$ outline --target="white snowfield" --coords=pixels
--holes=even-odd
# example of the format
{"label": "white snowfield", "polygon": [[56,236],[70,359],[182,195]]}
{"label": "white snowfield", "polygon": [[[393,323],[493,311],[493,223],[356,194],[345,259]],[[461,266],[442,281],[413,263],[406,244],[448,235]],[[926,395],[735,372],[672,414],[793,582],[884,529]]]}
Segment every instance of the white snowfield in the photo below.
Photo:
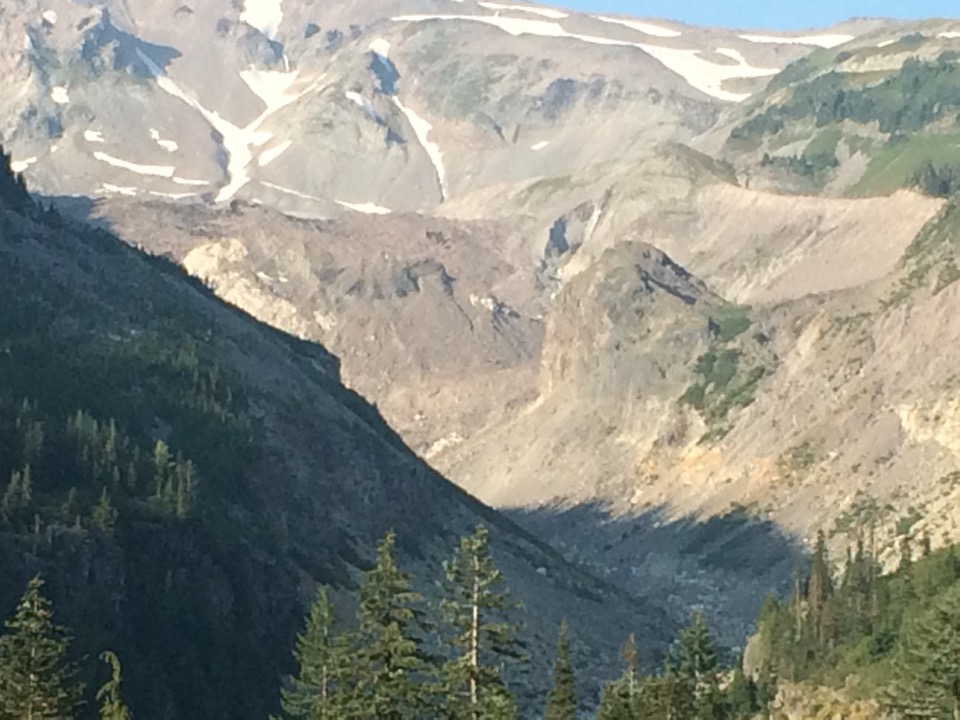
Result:
{"label": "white snowfield", "polygon": [[142,175],[170,178],[174,176],[175,168],[172,166],[165,166],[143,165],[134,163],[119,159],[105,153],[97,151],[93,153],[94,158],[109,165],[123,169]]}
{"label": "white snowfield", "polygon": [[281,144],[265,151],[260,155],[257,162],[259,167],[265,167],[281,156],[292,144],[292,140],[288,140]]}
{"label": "white snowfield", "polygon": [[260,31],[264,35],[270,39],[275,40],[283,17],[282,0],[245,0],[240,17],[241,21]]}
{"label": "white snowfield", "polygon": [[260,126],[273,114],[319,86],[326,75],[322,75],[298,93],[292,95],[287,92],[298,74],[257,71],[244,71],[240,76],[248,85],[267,105],[264,111],[246,127],[240,128],[204,106],[195,98],[184,91],[148,56],[136,47],[136,53],[147,67],[161,89],[182,101],[199,112],[213,129],[220,133],[223,145],[228,157],[227,174],[230,181],[220,189],[215,201],[224,202],[234,197],[240,189],[250,182],[249,167],[254,158],[253,148],[259,148],[273,138],[272,133],[258,130]]}
{"label": "white snowfield", "polygon": [[151,139],[155,141],[161,148],[171,153],[176,151],[180,148],[175,141],[162,139],[160,133],[155,128],[150,128]]}
{"label": "white snowfield", "polygon": [[743,55],[738,50],[727,48],[716,48],[717,53],[728,57],[741,64],[748,64]]}
{"label": "white snowfield", "polygon": [[385,58],[389,57],[391,45],[388,41],[382,38],[377,38],[371,42],[367,49]]}
{"label": "white snowfield", "polygon": [[33,164],[37,162],[38,158],[36,156],[19,161],[11,161],[10,166],[11,170],[15,173],[20,173],[24,172]]}
{"label": "white snowfield", "polygon": [[52,10],[48,10],[43,12],[41,16],[43,20],[52,26],[55,26],[58,20],[58,14]]}
{"label": "white snowfield", "polygon": [[679,37],[683,34],[678,31],[652,24],[638,21],[617,18],[606,16],[595,16],[597,20],[608,23],[621,25],[648,35],[663,38],[674,38]]}
{"label": "white snowfield", "polygon": [[325,200],[321,198],[307,194],[266,181],[260,181],[260,184],[264,186],[275,190],[279,192],[303,199],[320,202],[325,202]]}
{"label": "white snowfield", "polygon": [[426,152],[436,171],[440,193],[441,201],[447,199],[446,175],[442,151],[437,143],[429,140],[429,132],[433,129],[432,124],[420,117],[416,112],[402,104],[398,97],[392,97],[394,103],[408,119],[420,144]]}
{"label": "white snowfield", "polygon": [[101,131],[85,130],[83,136],[86,141],[92,143],[105,143],[105,140]]}
{"label": "white snowfield", "polygon": [[370,202],[362,203],[354,203],[337,200],[336,204],[348,209],[365,214],[385,215],[393,212],[388,208],[383,207]]}
{"label": "white snowfield", "polygon": [[514,36],[529,35],[574,39],[595,44],[637,48],[649,54],[670,70],[684,78],[692,87],[716,98],[738,103],[749,97],[750,93],[735,93],[724,90],[721,84],[728,79],[751,78],[773,76],[781,71],[777,68],[763,68],[751,66],[744,61],[734,65],[713,63],[701,57],[699,50],[670,48],[642,43],[634,43],[607,38],[569,33],[557,22],[487,16],[451,15],[408,15],[393,17],[394,22],[420,22],[434,20],[472,21],[492,25]]}
{"label": "white snowfield", "polygon": [[847,34],[831,34],[796,36],[783,36],[743,34],[740,38],[749,42],[765,44],[795,44],[817,46],[825,48],[833,48],[853,40],[855,36]]}
{"label": "white snowfield", "polygon": [[876,48],[883,48],[894,44],[900,40],[897,38],[893,38],[881,42],[877,44]]}
{"label": "white snowfield", "polygon": [[168,193],[153,191],[149,191],[150,195],[169,199],[178,200],[197,196],[197,193]]}
{"label": "white snowfield", "polygon": [[51,98],[54,103],[64,105],[69,103],[69,97],[67,89],[62,86],[54,86],[51,91]]}
{"label": "white snowfield", "polygon": [[188,186],[205,186],[210,184],[209,181],[192,179],[187,179],[175,176],[172,179],[175,184],[183,185]]}
{"label": "white snowfield", "polygon": [[541,150],[545,148],[550,144],[549,141],[541,141],[531,146],[531,150],[537,151]]}
{"label": "white snowfield", "polygon": [[267,108],[280,108],[296,100],[299,96],[288,92],[297,79],[299,72],[289,72],[269,71],[259,70],[252,67],[239,73],[241,78],[251,91],[263,101]]}
{"label": "white snowfield", "polygon": [[129,196],[135,196],[139,193],[136,187],[127,187],[119,186],[107,183],[103,183],[101,186],[101,190],[109,193],[114,193]]}
{"label": "white snowfield", "polygon": [[953,39],[960,38],[960,31],[948,31],[937,34],[939,38],[948,39]]}
{"label": "white snowfield", "polygon": [[484,2],[482,1],[477,4],[484,8],[497,11],[512,11],[525,12],[553,19],[563,19],[570,16],[568,13],[548,8],[543,8],[520,5],[512,5],[493,2]]}

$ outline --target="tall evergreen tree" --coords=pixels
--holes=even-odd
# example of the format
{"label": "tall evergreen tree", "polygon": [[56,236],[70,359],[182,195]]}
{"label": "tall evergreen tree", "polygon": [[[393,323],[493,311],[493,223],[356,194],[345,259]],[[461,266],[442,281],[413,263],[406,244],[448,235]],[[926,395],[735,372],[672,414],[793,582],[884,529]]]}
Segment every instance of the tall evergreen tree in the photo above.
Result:
{"label": "tall evergreen tree", "polygon": [[643,685],[643,679],[640,672],[635,636],[631,634],[621,650],[621,655],[625,664],[624,672],[620,678],[604,687],[596,720],[641,720],[645,715]]}
{"label": "tall evergreen tree", "polygon": [[111,676],[98,691],[96,697],[99,704],[99,720],[131,720],[132,716],[123,698],[121,690],[122,674],[119,658],[112,652],[106,651],[99,655],[101,659],[110,666]]}
{"label": "tall evergreen tree", "polygon": [[13,617],[5,622],[8,632],[0,638],[0,720],[39,720],[45,718],[70,719],[79,706],[83,687],[74,680],[75,672],[67,657],[70,638],[64,629],[54,625],[51,603],[40,593],[44,582],[38,576],[30,581]]}
{"label": "tall evergreen tree", "polygon": [[690,625],[681,632],[678,650],[677,676],[684,689],[689,692],[692,699],[692,714],[688,716],[700,720],[718,720],[726,716],[725,701],[719,689],[718,664],[717,651],[705,619],[702,613],[696,611],[693,615]]}
{"label": "tall evergreen tree", "polygon": [[810,620],[808,626],[818,646],[823,647],[827,642],[824,634],[823,617],[825,607],[832,594],[832,578],[824,531],[818,531],[814,553],[812,558],[807,586],[807,604]]}
{"label": "tall evergreen tree", "polygon": [[575,675],[571,659],[567,622],[563,621],[561,625],[553,676],[553,685],[548,694],[544,720],[576,720],[578,700]]}
{"label": "tall evergreen tree", "polygon": [[397,568],[393,554],[396,534],[389,532],[379,545],[376,566],[366,574],[360,590],[357,642],[352,700],[357,708],[357,720],[421,720],[432,713],[433,699],[425,683],[432,669],[422,645],[425,624],[421,608],[423,598],[411,589],[411,576]]}
{"label": "tall evergreen tree", "polygon": [[734,670],[727,693],[731,718],[741,719],[752,718],[760,709],[757,696],[757,687],[752,678],[747,676],[743,671],[743,660],[742,655]]}
{"label": "tall evergreen tree", "polygon": [[495,714],[502,715],[505,705],[503,696],[508,693],[499,669],[504,663],[520,659],[523,653],[517,638],[519,627],[506,621],[506,612],[520,608],[519,604],[510,600],[503,577],[490,554],[488,531],[480,525],[472,536],[461,538],[458,550],[453,559],[444,563],[444,580],[441,584],[441,611],[444,642],[451,648],[451,657],[443,669],[443,694],[447,703],[446,716],[453,719],[485,720]]}
{"label": "tall evergreen tree", "polygon": [[960,720],[960,585],[953,585],[925,612],[906,622],[902,632],[902,643],[894,662],[896,680],[888,692],[888,704],[908,717],[929,718],[950,718]]}
{"label": "tall evergreen tree", "polygon": [[298,636],[294,655],[300,668],[297,676],[288,679],[288,686],[281,690],[282,707],[287,716],[309,720],[330,720],[341,716],[345,694],[339,686],[346,681],[347,659],[347,648],[342,638],[333,634],[333,607],[326,587],[321,587],[309,613],[304,631]]}

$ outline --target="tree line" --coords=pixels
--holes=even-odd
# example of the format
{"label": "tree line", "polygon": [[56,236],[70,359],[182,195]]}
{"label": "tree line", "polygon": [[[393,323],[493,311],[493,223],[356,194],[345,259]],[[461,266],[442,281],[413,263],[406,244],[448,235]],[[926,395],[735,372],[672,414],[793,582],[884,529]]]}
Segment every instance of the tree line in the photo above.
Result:
{"label": "tree line", "polygon": [[[603,687],[594,716],[598,720],[732,720],[769,717],[782,681],[841,686],[852,676],[861,680],[861,693],[910,718],[948,718],[960,713],[960,559],[953,545],[934,552],[926,535],[915,547],[908,534],[901,537],[899,568],[884,575],[872,543],[859,536],[839,570],[832,564],[822,531],[804,573],[797,570],[788,600],[767,599],[758,619],[751,664],[725,662],[701,612],[694,613],[655,672],[644,672],[635,636],[631,635],[622,646],[623,674]],[[482,526],[461,539],[435,587],[437,599],[431,602],[413,588],[413,577],[398,566],[394,557],[395,535],[389,532],[378,545],[375,565],[363,575],[354,623],[339,622],[330,590],[321,585],[293,649],[297,671],[281,680],[278,696],[281,713],[272,720],[514,720],[522,715],[516,692],[525,688],[529,659],[515,614],[518,609],[491,554],[488,531]],[[133,715],[122,697],[120,660],[108,650],[100,655],[110,674],[91,700],[78,678],[78,665],[69,658],[70,633],[54,624],[51,603],[42,595],[43,580],[32,579],[0,639],[0,720],[91,717],[91,705],[101,720],[129,720]],[[523,717],[533,712],[545,720],[576,720],[589,700],[580,695],[568,625],[561,623],[551,686],[539,709],[525,706]]]}

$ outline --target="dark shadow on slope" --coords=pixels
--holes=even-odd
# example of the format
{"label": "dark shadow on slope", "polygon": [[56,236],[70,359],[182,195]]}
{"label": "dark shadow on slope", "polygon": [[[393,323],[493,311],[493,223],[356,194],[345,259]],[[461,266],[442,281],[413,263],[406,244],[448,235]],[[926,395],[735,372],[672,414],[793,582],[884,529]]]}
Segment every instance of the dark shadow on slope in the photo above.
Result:
{"label": "dark shadow on slope", "polygon": [[665,508],[657,507],[629,516],[615,516],[597,503],[569,508],[545,507],[540,509],[507,511],[506,515],[548,543],[562,550],[568,559],[584,563],[592,571],[629,593],[661,602],[666,601],[682,615],[694,609],[703,610],[722,643],[730,648],[742,647],[767,593],[785,594],[794,568],[803,555],[803,543],[766,518],[759,518],[741,507],[721,516],[702,519],[697,517],[670,518]]}
{"label": "dark shadow on slope", "polygon": [[102,63],[105,48],[109,48],[112,53],[112,70],[125,70],[140,77],[151,78],[154,74],[142,58],[141,54],[146,56],[161,69],[165,71],[172,61],[182,55],[176,48],[150,43],[120,29],[113,24],[109,11],[105,8],[100,23],[90,29],[85,36],[81,52],[82,59],[89,63]]}

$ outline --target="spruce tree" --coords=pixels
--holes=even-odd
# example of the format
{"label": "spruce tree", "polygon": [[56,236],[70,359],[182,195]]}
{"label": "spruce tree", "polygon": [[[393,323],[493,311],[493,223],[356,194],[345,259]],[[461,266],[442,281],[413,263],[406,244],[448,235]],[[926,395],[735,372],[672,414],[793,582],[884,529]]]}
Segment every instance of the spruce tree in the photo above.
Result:
{"label": "spruce tree", "polygon": [[333,607],[326,587],[321,587],[309,613],[304,631],[298,636],[294,655],[300,668],[297,676],[288,679],[288,686],[281,691],[283,711],[290,717],[311,720],[329,720],[338,717],[344,703],[344,692],[338,692],[340,683],[345,680],[347,659],[344,641],[333,633]]}
{"label": "spruce tree", "polygon": [[760,709],[757,699],[757,687],[752,678],[746,676],[742,669],[743,660],[741,656],[732,676],[729,687],[727,689],[728,703],[731,717],[739,719],[744,718],[752,718]]}
{"label": "spruce tree", "polygon": [[645,708],[642,677],[640,672],[635,638],[632,633],[620,652],[625,664],[624,672],[619,679],[606,685],[602,691],[600,706],[595,720],[639,720],[645,716]]}
{"label": "spruce tree", "polygon": [[692,714],[688,716],[700,720],[716,720],[727,716],[725,702],[719,687],[717,651],[702,612],[695,612],[692,617],[691,624],[681,632],[677,655],[677,677],[684,690],[690,693],[692,700]]}
{"label": "spruce tree", "polygon": [[109,651],[105,651],[99,657],[110,666],[111,677],[98,691],[96,697],[99,704],[99,720],[131,720],[132,716],[123,698],[121,690],[122,676],[120,661],[115,654]]}
{"label": "spruce tree", "polygon": [[98,504],[93,508],[92,515],[93,522],[100,530],[109,535],[114,531],[119,514],[111,499],[110,494],[106,486],[103,486]]}
{"label": "spruce tree", "polygon": [[425,684],[432,668],[422,647],[424,628],[421,595],[411,590],[411,576],[397,568],[393,554],[396,534],[389,532],[379,545],[376,566],[366,574],[360,590],[360,603],[357,614],[359,627],[355,652],[356,668],[351,699],[358,709],[357,720],[419,720],[430,715],[432,700]]}
{"label": "spruce tree", "polygon": [[548,695],[544,720],[576,720],[578,700],[574,670],[571,659],[567,624],[564,620],[561,625],[553,676],[553,685]]}
{"label": "spruce tree", "polygon": [[951,718],[960,719],[960,585],[954,585],[942,594],[928,610],[905,623],[901,635],[901,646],[894,660],[894,682],[887,694],[888,705],[909,717]]}
{"label": "spruce tree", "polygon": [[451,719],[482,720],[496,716],[500,718],[511,703],[499,668],[507,662],[521,659],[522,651],[516,636],[520,627],[507,621],[506,614],[520,605],[510,600],[503,577],[490,554],[488,532],[480,525],[472,536],[461,538],[458,550],[453,559],[444,563],[444,581],[440,584],[443,641],[450,649],[450,658],[443,667],[442,692],[448,707],[445,715]]}
{"label": "spruce tree", "polygon": [[0,638],[0,720],[39,720],[43,718],[72,718],[82,696],[82,686],[74,680],[75,671],[66,658],[70,640],[65,630],[53,624],[52,604],[40,593],[44,582],[37,576],[30,581],[13,617],[5,622],[8,633]]}

